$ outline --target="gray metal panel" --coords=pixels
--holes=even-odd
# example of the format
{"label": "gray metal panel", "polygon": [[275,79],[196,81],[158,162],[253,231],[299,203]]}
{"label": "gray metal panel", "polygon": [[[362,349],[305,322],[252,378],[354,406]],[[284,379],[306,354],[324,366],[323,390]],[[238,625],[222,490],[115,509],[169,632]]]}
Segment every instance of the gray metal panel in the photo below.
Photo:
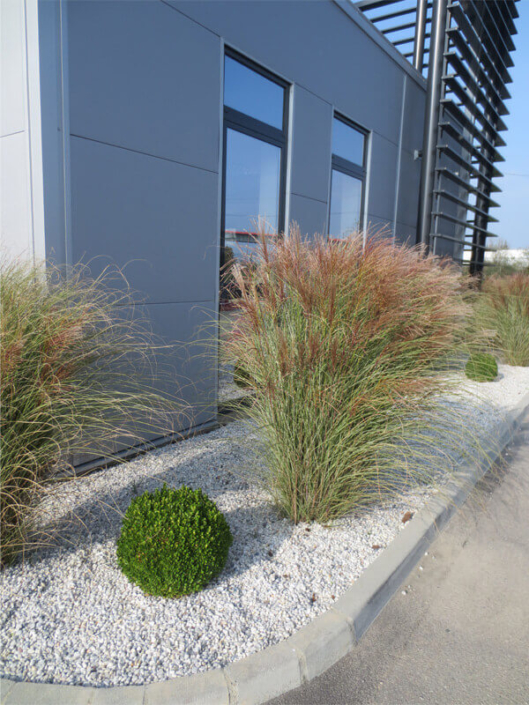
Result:
{"label": "gray metal panel", "polygon": [[397,146],[375,132],[371,139],[371,158],[368,172],[369,182],[369,200],[367,209],[368,219],[374,216],[392,221],[394,214],[398,150]]}
{"label": "gray metal panel", "polygon": [[25,38],[24,3],[19,0],[0,0],[0,90],[0,136],[9,135],[26,129],[26,94],[27,90],[25,60],[26,43]]}
{"label": "gray metal panel", "polygon": [[71,152],[73,261],[96,259],[91,267],[95,273],[110,262],[123,266],[128,263],[125,272],[132,287],[148,297],[149,302],[167,302],[211,300],[215,298],[218,279],[217,262],[219,235],[217,224],[217,175],[209,172],[88,140],[71,137]]}
{"label": "gray metal panel", "polygon": [[414,159],[413,155],[406,151],[402,151],[401,156],[400,186],[397,213],[397,220],[414,228],[416,228],[419,199],[419,195],[421,168],[421,163],[420,159]]}
{"label": "gray metal panel", "polygon": [[290,205],[290,221],[299,225],[300,231],[303,236],[307,235],[311,237],[317,234],[327,234],[328,224],[327,220],[328,216],[327,204],[319,201],[292,194]]}
{"label": "gray metal panel", "polygon": [[395,229],[395,237],[397,242],[414,246],[416,243],[416,226],[411,226],[403,223],[397,222]]}
{"label": "gray metal panel", "polygon": [[368,232],[372,234],[380,234],[384,236],[391,237],[393,236],[394,230],[393,221],[388,219],[382,218],[375,216],[368,216]]}
{"label": "gray metal panel", "polygon": [[48,0],[39,3],[39,39],[41,102],[42,148],[44,203],[46,258],[62,264],[68,261],[68,249],[66,241],[67,225],[65,201],[65,178],[63,110],[62,85],[60,4],[58,0]]}
{"label": "gray metal panel", "polygon": [[162,390],[173,394],[191,407],[187,409],[187,418],[178,430],[207,422],[215,417],[216,409],[214,405],[216,397],[216,349],[207,338],[208,325],[214,316],[215,301],[199,303],[174,303],[142,306],[138,311],[141,316],[148,317],[154,334],[161,337],[165,343],[175,346],[166,350],[159,361],[160,369],[166,373],[163,377],[164,384],[159,384]]}
{"label": "gray metal panel", "polygon": [[422,143],[424,122],[425,100],[425,91],[412,81],[408,81],[407,84],[404,111],[404,126],[402,148],[412,153],[413,151],[422,149]]}
{"label": "gray metal panel", "polygon": [[332,106],[300,87],[295,85],[294,94],[291,190],[293,193],[326,202],[329,196],[329,171],[331,155]]}
{"label": "gray metal panel", "polygon": [[312,2],[287,1],[279,3],[262,0],[220,0],[216,2],[167,0],[172,5],[204,26],[224,37],[225,41],[289,80],[299,84],[333,105],[348,117],[364,126],[377,131],[396,143],[399,137],[399,119],[401,110],[403,69],[364,32],[355,19],[344,13],[336,3],[331,0]]}
{"label": "gray metal panel", "polygon": [[70,133],[216,171],[218,167],[219,142],[220,68],[220,43],[218,38],[161,2],[139,0],[131,2],[81,0],[68,4],[69,71],[70,77]]}

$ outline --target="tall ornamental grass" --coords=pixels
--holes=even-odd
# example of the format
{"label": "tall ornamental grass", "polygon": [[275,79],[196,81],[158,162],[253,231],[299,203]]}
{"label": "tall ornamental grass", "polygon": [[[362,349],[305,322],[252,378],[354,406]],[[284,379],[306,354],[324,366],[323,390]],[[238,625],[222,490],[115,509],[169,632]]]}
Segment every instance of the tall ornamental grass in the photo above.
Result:
{"label": "tall ornamental grass", "polygon": [[494,275],[485,279],[475,305],[476,315],[476,327],[488,336],[491,348],[509,365],[520,366],[529,366],[529,273],[519,272],[508,276],[500,276]]}
{"label": "tall ornamental grass", "polygon": [[407,451],[422,436],[428,448],[433,441],[430,427],[440,403],[439,397],[448,387],[446,369],[459,339],[463,338],[469,308],[462,300],[460,272],[451,264],[373,235],[364,245],[361,235],[335,243],[325,239],[305,240],[296,231],[270,249],[263,238],[257,264],[251,267],[235,266],[232,274],[241,293],[239,323],[225,344],[226,357],[236,361],[235,371],[254,391],[248,413],[262,433],[267,456],[266,485],[280,509],[294,521],[327,521],[402,489],[414,479]]}
{"label": "tall ornamental grass", "polygon": [[31,510],[43,486],[59,468],[66,469],[76,454],[88,454],[112,458],[120,443],[132,444],[145,439],[145,435],[167,433],[171,428],[171,414],[176,408],[175,401],[157,393],[152,386],[156,369],[153,365],[153,339],[146,324],[135,315],[132,296],[121,280],[118,289],[113,273],[107,272],[96,280],[90,279],[84,267],[74,267],[65,275],[55,268],[14,262],[1,264],[0,382],[1,402],[1,475],[0,499],[1,563],[6,564],[27,547],[31,528]]}

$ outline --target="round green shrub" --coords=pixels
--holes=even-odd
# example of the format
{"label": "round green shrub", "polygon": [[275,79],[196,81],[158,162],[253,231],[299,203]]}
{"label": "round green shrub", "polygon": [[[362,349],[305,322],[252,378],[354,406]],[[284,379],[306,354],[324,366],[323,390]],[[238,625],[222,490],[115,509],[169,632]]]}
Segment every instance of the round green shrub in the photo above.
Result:
{"label": "round green shrub", "polygon": [[226,519],[213,502],[199,489],[195,491],[183,485],[180,489],[170,489],[164,484],[163,488],[148,492],[132,500],[124,516],[121,533],[117,543],[117,559],[124,574],[147,594],[169,597],[178,597],[199,591],[221,572],[226,562],[230,545],[233,539]]}
{"label": "round green shrub", "polygon": [[482,382],[493,381],[498,375],[498,368],[497,363],[494,357],[487,353],[473,353],[470,357],[466,365],[465,371],[467,378],[475,381]]}

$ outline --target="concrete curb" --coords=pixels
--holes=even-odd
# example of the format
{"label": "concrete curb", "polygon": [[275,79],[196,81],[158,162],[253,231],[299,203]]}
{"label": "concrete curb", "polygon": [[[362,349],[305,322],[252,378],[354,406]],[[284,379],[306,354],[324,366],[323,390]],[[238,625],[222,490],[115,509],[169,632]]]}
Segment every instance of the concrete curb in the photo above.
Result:
{"label": "concrete curb", "polygon": [[491,439],[482,462],[476,467],[462,467],[458,479],[453,481],[443,493],[418,514],[365,571],[354,585],[326,612],[288,639],[221,669],[142,686],[134,686],[102,688],[19,682],[5,679],[0,680],[0,705],[260,705],[318,676],[351,651],[398,589],[428,547],[466,499],[474,486],[492,466],[517,431],[529,406],[529,392],[500,423],[496,439]]}

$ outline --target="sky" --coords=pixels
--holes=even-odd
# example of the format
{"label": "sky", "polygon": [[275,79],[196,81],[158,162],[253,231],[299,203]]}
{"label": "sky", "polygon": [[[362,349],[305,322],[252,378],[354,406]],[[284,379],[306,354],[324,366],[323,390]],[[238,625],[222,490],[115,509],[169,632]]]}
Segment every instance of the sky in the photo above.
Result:
{"label": "sky", "polygon": [[515,21],[518,32],[513,38],[517,49],[512,55],[515,65],[510,71],[513,82],[507,86],[512,98],[505,103],[510,113],[504,119],[509,130],[502,133],[507,145],[500,150],[506,161],[496,164],[505,177],[495,180],[502,190],[501,194],[493,194],[493,198],[500,204],[500,208],[492,209],[492,214],[499,219],[499,223],[491,223],[490,230],[506,241],[511,248],[529,248],[529,215],[528,211],[529,201],[529,0],[520,0],[517,4],[520,17]]}

